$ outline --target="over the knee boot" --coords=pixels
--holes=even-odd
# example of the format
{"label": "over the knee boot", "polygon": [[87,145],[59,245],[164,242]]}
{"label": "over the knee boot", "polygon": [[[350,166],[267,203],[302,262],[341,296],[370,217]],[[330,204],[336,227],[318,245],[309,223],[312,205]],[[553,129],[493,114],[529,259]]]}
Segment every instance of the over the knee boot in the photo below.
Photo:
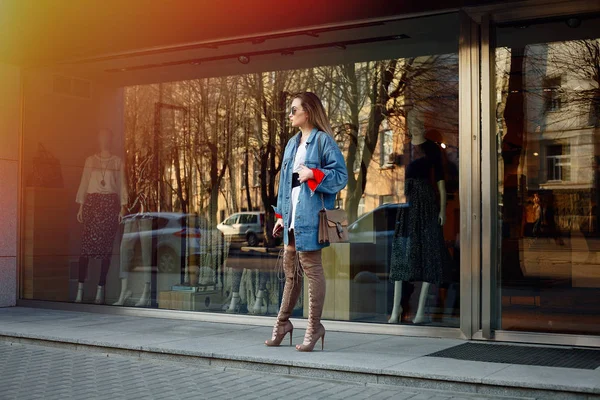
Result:
{"label": "over the knee boot", "polygon": [[283,268],[285,276],[285,284],[280,309],[273,330],[272,338],[264,342],[268,346],[279,346],[284,338],[286,334],[290,333],[290,347],[292,343],[293,326],[289,319],[297,302],[302,288],[300,279],[302,275],[296,260],[296,252],[293,246],[287,246],[283,256]]}
{"label": "over the knee boot", "polygon": [[324,304],[326,288],[326,283],[322,263],[321,254],[321,250],[316,251],[304,252],[299,252],[300,263],[308,279],[309,287],[308,286],[309,296],[309,311],[307,328],[303,343],[295,347],[299,351],[309,352],[313,350],[315,345],[320,338],[322,341],[322,351],[324,346],[325,327],[321,324],[321,320]]}

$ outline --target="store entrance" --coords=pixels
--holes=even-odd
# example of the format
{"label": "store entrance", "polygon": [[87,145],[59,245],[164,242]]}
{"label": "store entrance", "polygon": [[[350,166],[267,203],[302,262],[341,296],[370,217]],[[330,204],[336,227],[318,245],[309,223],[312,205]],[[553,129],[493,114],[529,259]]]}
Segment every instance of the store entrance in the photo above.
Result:
{"label": "store entrance", "polygon": [[498,184],[498,271],[495,328],[499,330],[591,335],[600,335],[600,180],[600,18],[585,16],[496,26],[495,69],[495,94]]}

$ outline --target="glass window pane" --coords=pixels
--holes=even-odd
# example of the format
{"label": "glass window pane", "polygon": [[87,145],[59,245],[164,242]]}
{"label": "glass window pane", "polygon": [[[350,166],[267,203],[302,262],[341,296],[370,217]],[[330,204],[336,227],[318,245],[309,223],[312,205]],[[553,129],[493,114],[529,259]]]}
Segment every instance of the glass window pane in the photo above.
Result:
{"label": "glass window pane", "polygon": [[[358,25],[354,28],[320,32],[316,41],[333,45],[317,47],[314,36],[299,33],[260,42],[218,46],[220,55],[259,51],[244,65],[235,57],[216,57],[210,47],[162,53],[159,68],[154,54],[61,65],[62,74],[56,77],[51,69],[24,70],[24,173],[31,176],[25,192],[24,276],[26,298],[194,311],[276,316],[285,290],[281,277],[283,237],[273,237],[276,212],[286,214],[278,194],[291,197],[291,185],[279,187],[283,171],[294,163],[285,146],[297,139],[298,128],[290,125],[293,93],[311,91],[320,98],[333,133],[332,149],[340,150],[349,183],[331,198],[332,207],[342,207],[348,214],[350,243],[335,244],[321,251],[328,290],[323,315],[325,319],[382,323],[424,324],[458,327],[459,313],[458,89],[458,14],[444,13],[439,15]],[[575,171],[573,148],[562,147],[544,158],[552,163],[554,178],[572,179]],[[548,108],[564,106],[564,97],[556,80],[546,82]],[[308,314],[309,298],[302,290],[290,313],[297,318]],[[297,216],[296,237],[302,237],[307,221],[316,221],[318,202],[313,214]],[[300,202],[319,201],[319,191],[312,197],[307,183],[302,183]],[[316,155],[303,161],[312,168],[326,168]],[[287,49],[295,42],[301,48],[296,52],[264,49]],[[103,298],[95,299],[99,284],[105,287]],[[187,58],[203,62],[180,63]],[[296,284],[309,285],[303,277]]]}

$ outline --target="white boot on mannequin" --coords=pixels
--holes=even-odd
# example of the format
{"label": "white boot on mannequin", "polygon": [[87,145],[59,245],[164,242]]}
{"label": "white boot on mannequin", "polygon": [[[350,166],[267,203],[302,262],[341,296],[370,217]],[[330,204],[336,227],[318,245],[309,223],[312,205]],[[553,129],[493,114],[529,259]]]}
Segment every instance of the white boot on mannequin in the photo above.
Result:
{"label": "white boot on mannequin", "polygon": [[[133,293],[128,287],[128,279],[129,273],[134,257],[137,241],[139,240],[141,247],[142,265],[149,268],[152,264],[152,235],[140,235],[140,232],[148,232],[152,230],[152,219],[143,217],[144,206],[137,216],[127,218],[124,222],[124,231],[120,246],[121,258],[120,266],[121,268],[121,292],[118,301],[112,305],[123,306]],[[151,305],[150,272],[146,271],[143,276],[145,282],[145,286],[141,297],[134,306],[137,307],[147,307]]]}
{"label": "white boot on mannequin", "polygon": [[142,295],[139,300],[135,305],[137,307],[149,307],[151,303],[150,294],[150,283],[148,282],[146,283],[145,284],[144,289]]}
{"label": "white boot on mannequin", "polygon": [[266,291],[264,290],[258,290],[256,297],[255,303],[252,310],[254,315],[263,315],[267,314],[267,307],[268,309],[267,302]]}
{"label": "white boot on mannequin", "polygon": [[231,301],[229,306],[226,311],[228,313],[234,313],[239,312],[240,302],[241,304],[241,298],[239,292],[233,292]]}
{"label": "white boot on mannequin", "polygon": [[430,283],[423,281],[419,298],[418,309],[415,317],[413,320],[413,324],[418,324],[428,322],[429,318],[425,316],[425,312],[424,311],[427,298],[429,290]]}
{"label": "white boot on mannequin", "polygon": [[113,305],[117,306],[121,306],[125,304],[126,301],[130,298],[132,294],[131,290],[128,289],[128,279],[126,278],[122,278],[121,281],[121,291],[120,296],[117,302],[113,303]]}
{"label": "white boot on mannequin", "polygon": [[77,294],[75,301],[77,303],[81,303],[83,298],[83,288],[84,284],[82,283],[78,283],[78,287]]}
{"label": "white boot on mannequin", "polygon": [[[394,288],[394,300],[392,313],[388,323],[392,324],[401,322],[401,318],[403,310],[401,305],[402,293],[402,281],[396,281]],[[417,312],[413,320],[413,324],[420,324],[429,321],[429,318],[425,316],[425,305],[426,303],[430,285],[427,281],[422,283]]]}
{"label": "white boot on mannequin", "polygon": [[400,323],[403,311],[401,304],[402,294],[402,281],[396,281],[394,287],[394,299],[392,312],[391,316],[388,321],[388,323],[393,324]]}
{"label": "white boot on mannequin", "polygon": [[105,290],[104,286],[98,286],[95,300],[95,304],[103,304],[104,302],[104,298]]}

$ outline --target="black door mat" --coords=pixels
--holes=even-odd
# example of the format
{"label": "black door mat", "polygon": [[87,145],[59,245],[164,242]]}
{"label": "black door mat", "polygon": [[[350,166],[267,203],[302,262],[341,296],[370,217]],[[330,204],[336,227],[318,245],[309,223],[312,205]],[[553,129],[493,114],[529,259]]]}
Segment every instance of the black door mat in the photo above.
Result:
{"label": "black door mat", "polygon": [[586,369],[594,370],[600,366],[600,350],[565,348],[557,348],[511,345],[506,345],[475,343],[466,343],[427,355],[429,357],[433,357],[450,358],[460,360],[476,361],[525,365]]}

